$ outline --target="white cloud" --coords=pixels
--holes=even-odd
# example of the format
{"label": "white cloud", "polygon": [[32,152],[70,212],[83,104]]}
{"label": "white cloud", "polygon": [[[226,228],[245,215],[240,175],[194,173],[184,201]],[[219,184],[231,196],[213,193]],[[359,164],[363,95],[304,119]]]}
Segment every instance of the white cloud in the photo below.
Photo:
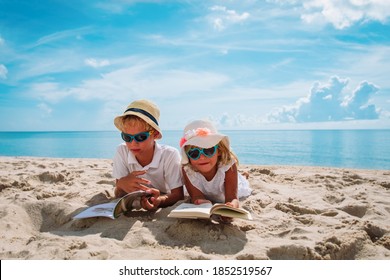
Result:
{"label": "white cloud", "polygon": [[14,74],[12,76],[13,82],[21,82],[26,79],[35,79],[39,77],[50,77],[56,74],[77,72],[84,67],[83,59],[85,58],[84,54],[70,48],[65,48],[51,49],[48,51],[42,51],[32,52],[27,55],[19,55],[18,64],[24,67],[17,67]]}
{"label": "white cloud", "polygon": [[50,82],[44,82],[42,83],[36,83],[32,84],[28,93],[39,99],[43,100],[47,102],[55,103],[70,95],[70,92],[66,90],[61,89],[59,84],[58,83]]}
{"label": "white cloud", "polygon": [[378,119],[380,115],[379,109],[373,104],[369,104],[370,98],[380,89],[375,85],[365,81],[361,82],[359,86],[349,95],[344,96],[344,92],[348,83],[348,79],[341,79],[337,77],[332,77],[327,84],[323,85],[317,82],[313,86],[308,96],[300,99],[293,106],[285,106],[268,115],[268,120],[272,122],[293,122],[297,123],[314,122],[339,121],[348,120],[361,120]]}
{"label": "white cloud", "polygon": [[303,3],[304,12],[301,17],[304,22],[311,23],[317,23],[328,22],[338,29],[342,29],[347,28],[360,21],[373,21],[386,22],[390,16],[390,1],[386,0],[308,0]]}
{"label": "white cloud", "polygon": [[138,64],[132,67],[124,68],[104,74],[98,79],[91,79],[82,81],[79,85],[71,87],[62,86],[61,84],[52,82],[36,83],[32,85],[30,92],[39,99],[54,103],[66,97],[71,97],[76,99],[85,101],[92,100],[100,100],[116,102],[127,102],[130,100],[140,98],[150,98],[163,97],[168,98],[186,95],[187,94],[207,94],[227,82],[229,78],[221,74],[203,71],[199,72],[195,72],[180,70],[157,70],[157,63],[145,61]]}
{"label": "white cloud", "polygon": [[250,16],[249,12],[245,12],[241,13],[241,14],[234,10],[230,10],[225,7],[221,6],[214,6],[209,9],[213,12],[212,13],[209,17],[215,30],[220,31],[224,30],[227,26],[228,26],[246,21]]}
{"label": "white cloud", "polygon": [[213,20],[213,26],[215,30],[222,31],[224,28],[225,30],[225,27],[221,18],[216,18],[214,19]]}
{"label": "white cloud", "polygon": [[85,64],[94,68],[98,68],[110,65],[110,64],[109,60],[105,59],[101,60],[98,60],[94,58],[89,58],[85,60]]}
{"label": "white cloud", "polygon": [[70,38],[79,39],[81,35],[82,36],[90,33],[94,30],[90,27],[81,27],[81,28],[65,30],[58,32],[53,33],[42,37],[37,40],[36,43],[30,46],[32,48],[37,47],[43,45],[51,44],[51,43],[59,41]]}
{"label": "white cloud", "polygon": [[216,125],[218,129],[256,129],[264,127],[266,124],[263,119],[262,119],[257,115],[251,115],[239,113],[231,113],[225,112],[220,115],[212,114],[214,115],[209,115],[205,118],[212,122]]}
{"label": "white cloud", "polygon": [[8,71],[5,65],[1,64],[0,65],[0,79],[7,79],[7,75]]}
{"label": "white cloud", "polygon": [[0,36],[0,46],[4,45],[5,43],[4,39]]}
{"label": "white cloud", "polygon": [[145,68],[139,67],[121,69],[104,75],[98,80],[86,80],[78,87],[73,88],[71,91],[74,96],[81,99],[92,99],[115,100],[119,101],[137,98],[146,97],[150,98],[163,96],[167,98],[174,96],[178,96],[188,93],[197,93],[208,92],[222,84],[228,79],[224,75],[206,72],[192,72],[179,70],[161,71],[151,71],[146,65]]}
{"label": "white cloud", "polygon": [[155,3],[160,4],[162,0],[116,0],[114,1],[97,1],[95,5],[98,8],[109,12],[115,14],[120,14],[125,12],[128,11],[128,7],[129,7],[138,3]]}
{"label": "white cloud", "polygon": [[380,116],[374,104],[368,104],[370,99],[379,89],[378,87],[372,84],[365,81],[361,82],[357,89],[353,92],[351,96],[347,96],[341,105],[345,110],[346,116],[355,119],[376,119]]}
{"label": "white cloud", "polygon": [[44,116],[50,115],[52,112],[52,108],[50,107],[45,103],[41,103],[36,106],[42,111]]}

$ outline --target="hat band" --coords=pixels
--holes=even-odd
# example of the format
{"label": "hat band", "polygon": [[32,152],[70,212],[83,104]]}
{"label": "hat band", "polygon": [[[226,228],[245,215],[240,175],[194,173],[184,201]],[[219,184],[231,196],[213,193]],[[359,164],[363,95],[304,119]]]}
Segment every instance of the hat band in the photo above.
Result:
{"label": "hat band", "polygon": [[124,113],[125,113],[129,111],[137,112],[142,114],[148,117],[149,118],[158,126],[158,122],[155,117],[148,112],[144,110],[137,108],[131,108],[127,109]]}

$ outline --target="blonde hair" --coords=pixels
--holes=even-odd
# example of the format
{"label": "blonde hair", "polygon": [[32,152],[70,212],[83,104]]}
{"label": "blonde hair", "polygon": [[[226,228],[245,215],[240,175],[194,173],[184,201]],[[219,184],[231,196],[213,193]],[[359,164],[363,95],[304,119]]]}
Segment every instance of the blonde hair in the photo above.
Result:
{"label": "blonde hair", "polygon": [[[218,156],[217,165],[225,165],[229,163],[230,163],[233,159],[238,167],[239,162],[238,157],[228,148],[224,142],[225,141],[221,141],[216,145],[218,145],[218,149],[217,147],[219,153]],[[191,148],[198,147],[196,146],[188,145],[190,146],[185,146],[185,150],[186,154]],[[185,166],[189,165],[191,168],[192,166],[189,160],[188,163],[184,164]]]}
{"label": "blonde hair", "polygon": [[151,125],[139,117],[134,115],[127,115],[123,117],[122,118],[122,124],[124,127],[126,123],[127,124],[131,126],[141,125],[144,126],[144,127],[146,131],[150,131],[155,130]]}
{"label": "blonde hair", "polygon": [[224,141],[220,141],[218,144],[218,149],[219,153],[218,160],[218,164],[222,164],[223,165],[227,164],[233,160],[237,163],[235,164],[238,165],[239,163],[238,157],[225,145]]}

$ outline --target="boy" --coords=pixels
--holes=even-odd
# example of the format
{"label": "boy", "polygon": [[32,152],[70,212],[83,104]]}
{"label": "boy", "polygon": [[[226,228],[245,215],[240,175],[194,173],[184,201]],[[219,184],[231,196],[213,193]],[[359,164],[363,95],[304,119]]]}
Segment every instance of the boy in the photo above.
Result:
{"label": "boy", "polygon": [[155,140],[162,138],[162,134],[158,124],[160,113],[158,107],[148,100],[138,100],[131,103],[122,115],[118,116],[114,119],[114,124],[121,132],[122,139],[126,142],[118,146],[113,162],[113,175],[116,179],[115,196],[120,197],[127,193],[139,190],[144,190],[153,195],[148,200],[145,196],[141,200],[141,207],[147,210],[156,210],[160,207],[165,207],[173,205],[178,201],[184,198],[182,178],[179,152],[175,148],[165,145],[159,145]]}

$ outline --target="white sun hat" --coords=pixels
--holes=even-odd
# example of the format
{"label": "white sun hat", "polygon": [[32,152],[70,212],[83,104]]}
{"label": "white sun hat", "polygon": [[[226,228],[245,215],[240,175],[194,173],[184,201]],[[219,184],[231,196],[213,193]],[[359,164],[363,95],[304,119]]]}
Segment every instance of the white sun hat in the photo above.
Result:
{"label": "white sun hat", "polygon": [[185,151],[185,146],[196,146],[202,148],[210,148],[216,145],[220,142],[223,141],[227,148],[230,150],[230,144],[228,136],[225,135],[218,132],[214,125],[210,122],[205,120],[195,120],[187,125],[184,129],[183,136],[180,140],[181,158],[182,156],[181,163],[186,164],[189,162],[188,157]]}

